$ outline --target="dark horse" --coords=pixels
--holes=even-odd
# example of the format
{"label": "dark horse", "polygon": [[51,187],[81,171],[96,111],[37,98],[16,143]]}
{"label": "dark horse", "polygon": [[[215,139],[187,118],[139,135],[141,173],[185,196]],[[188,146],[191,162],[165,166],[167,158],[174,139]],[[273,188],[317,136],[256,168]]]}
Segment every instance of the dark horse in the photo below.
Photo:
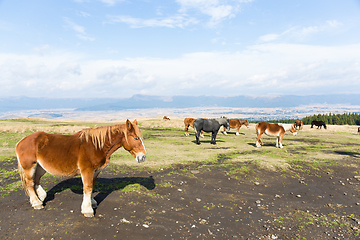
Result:
{"label": "dark horse", "polygon": [[194,128],[196,132],[195,137],[196,135],[196,143],[200,145],[199,137],[201,133],[201,131],[207,132],[211,132],[212,133],[211,140],[211,144],[216,144],[216,137],[219,130],[221,126],[224,126],[228,131],[230,130],[230,126],[229,119],[223,118],[212,119],[208,119],[198,118],[193,123],[193,128]]}
{"label": "dark horse", "polygon": [[320,130],[323,125],[325,130],[326,128],[327,130],[326,123],[325,125],[324,121],[315,121],[315,120],[311,122],[311,128],[313,128],[313,125],[317,126],[319,128],[320,126]]}

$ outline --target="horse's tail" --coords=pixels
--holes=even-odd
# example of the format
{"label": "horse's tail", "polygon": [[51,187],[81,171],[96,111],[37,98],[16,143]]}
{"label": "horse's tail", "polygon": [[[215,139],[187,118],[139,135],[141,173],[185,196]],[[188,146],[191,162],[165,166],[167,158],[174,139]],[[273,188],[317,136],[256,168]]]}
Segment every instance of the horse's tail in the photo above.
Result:
{"label": "horse's tail", "polygon": [[197,131],[197,130],[195,125],[193,125],[194,130],[197,137],[199,137]]}
{"label": "horse's tail", "polygon": [[18,164],[18,169],[20,177],[22,182],[23,188],[25,192],[25,194],[29,196],[28,190],[27,190],[25,182],[25,172],[23,168],[20,163],[20,161],[18,156],[17,154]]}

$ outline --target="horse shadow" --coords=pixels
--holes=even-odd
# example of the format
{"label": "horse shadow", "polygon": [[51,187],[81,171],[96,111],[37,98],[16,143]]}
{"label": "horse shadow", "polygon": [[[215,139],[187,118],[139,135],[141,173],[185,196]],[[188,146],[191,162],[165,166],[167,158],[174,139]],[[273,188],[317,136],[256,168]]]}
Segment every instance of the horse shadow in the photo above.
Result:
{"label": "horse shadow", "polygon": [[333,152],[340,155],[344,155],[356,158],[360,158],[360,154],[358,152],[342,151],[335,151]]}
{"label": "horse shadow", "polygon": [[[153,190],[156,187],[154,178],[151,176],[149,177],[134,177],[112,178],[98,178],[93,189],[93,193],[97,191],[97,195],[93,198],[97,201],[98,205],[110,194],[115,191],[124,189],[126,186],[134,184],[139,184],[149,190]],[[83,185],[82,181],[80,177],[76,178],[73,178],[65,180],[59,183],[53,187],[47,192],[47,196],[44,201],[44,206],[46,203],[55,199],[55,194],[59,193],[68,189],[69,189],[74,193],[79,194],[83,194]]]}
{"label": "horse shadow", "polygon": [[[245,133],[239,132],[239,134],[237,135],[236,134],[236,132],[227,132],[229,131],[225,132],[228,134],[226,135],[235,135],[237,136],[240,135],[245,135]],[[224,135],[225,135],[224,132],[220,132]]]}
{"label": "horse shadow", "polygon": [[[211,144],[211,140],[200,140],[200,143]],[[221,142],[225,142],[222,140],[216,140],[216,143]],[[196,144],[196,140],[193,140],[192,143]]]}

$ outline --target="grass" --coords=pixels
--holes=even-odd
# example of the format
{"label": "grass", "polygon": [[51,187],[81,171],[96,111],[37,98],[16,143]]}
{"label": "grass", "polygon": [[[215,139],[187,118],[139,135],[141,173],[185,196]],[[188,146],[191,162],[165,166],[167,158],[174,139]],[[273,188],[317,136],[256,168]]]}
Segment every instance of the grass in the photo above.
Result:
{"label": "grass", "polygon": [[[305,173],[315,170],[324,172],[327,167],[335,164],[344,163],[347,158],[354,157],[359,158],[358,150],[359,146],[357,133],[346,130],[337,131],[310,129],[308,125],[296,136],[287,133],[283,141],[284,149],[275,148],[275,138],[266,136],[261,137],[265,145],[260,148],[255,148],[256,135],[252,123],[249,128],[240,128],[240,136],[236,136],[233,128],[227,136],[219,132],[217,139],[217,145],[210,145],[210,134],[205,132],[205,138],[200,139],[201,145],[195,144],[194,130],[190,128],[190,136],[185,136],[181,122],[164,122],[158,119],[149,119],[138,123],[142,131],[147,152],[147,157],[144,163],[138,164],[128,152],[121,148],[111,156],[110,166],[105,170],[109,173],[115,173],[139,170],[157,171],[161,169],[172,169],[179,165],[193,165],[200,168],[205,164],[221,164],[229,169],[230,174],[234,176],[243,173],[247,173],[252,170],[245,164],[239,168],[232,168],[231,164],[235,162],[254,162],[258,168],[263,168],[272,171],[281,171],[285,173],[290,173],[294,170]],[[84,128],[103,125],[117,124],[119,123],[64,122],[48,121],[31,119],[0,120],[0,170],[1,178],[16,177],[16,171],[7,169],[3,163],[7,161],[13,162],[12,167],[16,169],[15,146],[19,140],[35,131],[47,131],[55,133],[72,134]]]}

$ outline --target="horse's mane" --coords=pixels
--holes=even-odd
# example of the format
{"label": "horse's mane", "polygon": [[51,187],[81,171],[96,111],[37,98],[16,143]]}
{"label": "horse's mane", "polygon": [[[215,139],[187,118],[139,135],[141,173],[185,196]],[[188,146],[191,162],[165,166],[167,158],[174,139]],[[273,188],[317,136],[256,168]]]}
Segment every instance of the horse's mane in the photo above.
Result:
{"label": "horse's mane", "polygon": [[[111,144],[111,136],[113,133],[120,132],[124,133],[124,135],[127,142],[127,136],[126,125],[124,124],[119,124],[117,125],[104,126],[98,127],[88,128],[84,129],[79,132],[79,138],[83,140],[85,139],[86,143],[87,141],[88,143],[90,138],[93,144],[96,148],[102,149],[106,140],[106,138],[108,138]],[[135,134],[140,138],[142,138],[142,135],[139,129],[140,128],[134,128],[135,130]]]}
{"label": "horse's mane", "polygon": [[87,141],[88,143],[90,138],[93,144],[96,148],[103,148],[107,137],[111,143],[111,134],[117,131],[119,132],[123,132],[123,125],[113,125],[111,126],[105,126],[89,128],[84,129],[79,132],[80,133],[79,138],[83,140],[85,139],[86,143]]}

